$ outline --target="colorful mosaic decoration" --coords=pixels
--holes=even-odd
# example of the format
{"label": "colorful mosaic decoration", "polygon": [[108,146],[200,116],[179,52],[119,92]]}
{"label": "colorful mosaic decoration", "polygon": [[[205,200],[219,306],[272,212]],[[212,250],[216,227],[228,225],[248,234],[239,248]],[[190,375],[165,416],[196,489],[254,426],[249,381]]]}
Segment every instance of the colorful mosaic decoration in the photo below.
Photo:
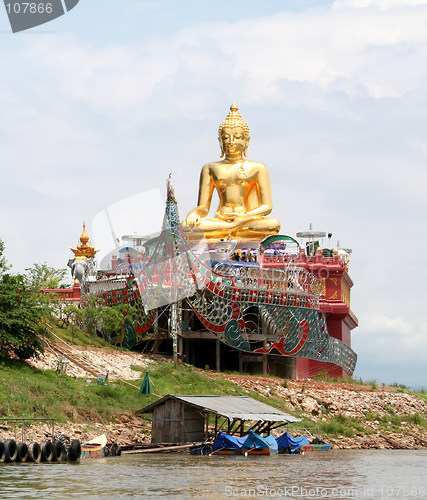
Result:
{"label": "colorful mosaic decoration", "polygon": [[[319,301],[321,289],[317,280],[308,272],[291,264],[280,270],[263,268],[256,266],[235,268],[231,264],[221,263],[212,269],[194,255],[182,234],[175,197],[169,181],[168,196],[162,230],[157,247],[152,257],[145,267],[134,279],[147,319],[157,308],[186,299],[203,325],[225,343],[242,351],[277,354],[285,356],[295,356],[333,363],[343,368],[351,375],[355,368],[357,356],[348,346],[328,334],[325,319],[320,310]],[[248,317],[257,317],[258,321],[249,321]]]}

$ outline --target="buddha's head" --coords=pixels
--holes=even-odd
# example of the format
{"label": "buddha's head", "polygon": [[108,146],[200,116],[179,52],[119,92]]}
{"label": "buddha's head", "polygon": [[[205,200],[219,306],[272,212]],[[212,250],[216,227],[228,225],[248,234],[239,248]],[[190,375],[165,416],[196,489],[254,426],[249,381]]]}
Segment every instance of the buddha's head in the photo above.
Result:
{"label": "buddha's head", "polygon": [[243,153],[247,157],[247,149],[250,141],[249,128],[246,122],[242,118],[238,110],[238,106],[234,103],[230,106],[230,111],[224,121],[220,125],[218,135],[221,151],[221,157],[225,156],[229,157],[239,156]]}

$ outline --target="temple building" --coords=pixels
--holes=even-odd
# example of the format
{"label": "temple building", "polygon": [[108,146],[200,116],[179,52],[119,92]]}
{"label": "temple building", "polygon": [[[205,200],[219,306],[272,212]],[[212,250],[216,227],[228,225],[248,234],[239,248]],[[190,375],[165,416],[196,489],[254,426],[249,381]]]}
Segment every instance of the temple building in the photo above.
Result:
{"label": "temple building", "polygon": [[[205,164],[201,169],[197,205],[183,221],[179,220],[176,200],[170,180],[162,231],[159,237],[147,241],[120,259],[114,254],[109,270],[99,270],[97,281],[85,284],[86,293],[101,295],[107,305],[129,300],[137,310],[132,322],[127,322],[122,338],[122,345],[129,348],[141,348],[149,352],[167,352],[198,367],[220,370],[236,370],[254,373],[268,373],[288,378],[310,378],[322,372],[334,378],[353,374],[357,357],[351,348],[351,332],[357,325],[357,320],[350,307],[350,293],[353,283],[349,275],[349,252],[339,248],[320,248],[326,233],[313,232],[299,233],[294,237],[281,233],[281,222],[272,216],[273,206],[268,168],[262,163],[246,158],[250,137],[248,124],[243,121],[237,106],[233,103],[226,118],[220,125],[218,135],[222,159]],[[83,237],[75,252],[76,260],[95,251],[88,246],[88,235]],[[209,215],[214,192],[218,193],[219,203],[214,217]]]}

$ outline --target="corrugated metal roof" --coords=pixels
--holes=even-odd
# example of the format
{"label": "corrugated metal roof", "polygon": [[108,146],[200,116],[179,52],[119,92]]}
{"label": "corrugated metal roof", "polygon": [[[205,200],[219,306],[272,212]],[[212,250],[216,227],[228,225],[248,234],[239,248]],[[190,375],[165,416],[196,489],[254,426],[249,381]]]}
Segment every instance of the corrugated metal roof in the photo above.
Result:
{"label": "corrugated metal roof", "polygon": [[172,398],[180,400],[198,408],[207,413],[217,414],[231,420],[242,420],[274,422],[284,422],[288,423],[299,422],[302,420],[292,416],[263,403],[246,396],[197,396],[175,395],[169,395],[136,412],[137,414],[152,413],[153,409],[167,400]]}

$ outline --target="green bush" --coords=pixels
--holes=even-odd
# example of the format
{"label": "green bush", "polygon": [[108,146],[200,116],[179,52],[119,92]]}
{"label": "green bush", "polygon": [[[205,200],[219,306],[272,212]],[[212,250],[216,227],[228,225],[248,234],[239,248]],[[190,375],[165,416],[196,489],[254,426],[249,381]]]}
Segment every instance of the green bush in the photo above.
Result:
{"label": "green bush", "polygon": [[366,432],[365,428],[360,423],[357,419],[345,417],[344,415],[338,415],[332,417],[329,422],[322,423],[320,426],[322,432],[328,436],[332,437],[341,436],[348,437],[352,437],[358,432]]}

